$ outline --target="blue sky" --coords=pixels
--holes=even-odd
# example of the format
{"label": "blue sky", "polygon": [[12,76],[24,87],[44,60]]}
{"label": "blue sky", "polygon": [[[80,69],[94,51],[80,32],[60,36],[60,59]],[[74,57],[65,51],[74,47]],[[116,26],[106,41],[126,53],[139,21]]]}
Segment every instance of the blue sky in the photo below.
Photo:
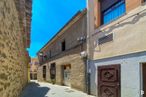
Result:
{"label": "blue sky", "polygon": [[31,45],[29,49],[29,53],[31,57],[36,57],[36,53],[54,36],[71,18],[76,12],[85,8],[86,6],[86,0],[33,0],[33,8],[32,13],[33,13],[32,17],[31,40]]}

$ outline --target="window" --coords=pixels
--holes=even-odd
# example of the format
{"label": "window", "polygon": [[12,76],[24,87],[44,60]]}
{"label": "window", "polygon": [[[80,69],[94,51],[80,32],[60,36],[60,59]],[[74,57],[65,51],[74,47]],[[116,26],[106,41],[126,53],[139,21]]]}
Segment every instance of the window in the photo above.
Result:
{"label": "window", "polygon": [[124,15],[125,11],[126,11],[125,6],[125,0],[102,0],[101,3],[101,10],[102,24],[106,24],[109,23],[114,20],[118,18],[123,15]]}
{"label": "window", "polygon": [[52,63],[50,69],[50,77],[51,79],[55,79],[56,77],[56,64],[54,63]]}
{"label": "window", "polygon": [[32,80],[33,79],[32,74],[31,72],[30,74],[30,79]]}
{"label": "window", "polygon": [[66,44],[65,40],[61,43],[62,49],[62,51],[65,51],[66,49]]}

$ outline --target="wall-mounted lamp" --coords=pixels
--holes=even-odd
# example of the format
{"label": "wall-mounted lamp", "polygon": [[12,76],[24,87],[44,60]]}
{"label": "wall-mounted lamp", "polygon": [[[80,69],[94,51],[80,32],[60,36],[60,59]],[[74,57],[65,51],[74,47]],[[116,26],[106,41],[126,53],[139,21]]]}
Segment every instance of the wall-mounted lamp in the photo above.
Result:
{"label": "wall-mounted lamp", "polygon": [[41,52],[40,51],[39,56],[43,56],[43,52]]}
{"label": "wall-mounted lamp", "polygon": [[86,37],[84,36],[80,37],[79,38],[78,36],[77,41],[82,42],[86,40]]}
{"label": "wall-mounted lamp", "polygon": [[80,55],[82,58],[86,58],[87,56],[87,52],[86,51],[82,51],[80,54]]}
{"label": "wall-mounted lamp", "polygon": [[41,57],[41,61],[40,64],[42,64],[43,60],[43,52],[39,52],[39,56]]}

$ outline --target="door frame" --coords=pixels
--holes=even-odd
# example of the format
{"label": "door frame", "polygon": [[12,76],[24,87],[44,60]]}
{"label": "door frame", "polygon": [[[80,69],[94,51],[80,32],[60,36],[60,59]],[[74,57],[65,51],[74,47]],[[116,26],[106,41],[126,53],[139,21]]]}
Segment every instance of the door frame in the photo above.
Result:
{"label": "door frame", "polygon": [[[143,64],[146,64],[146,62],[141,62],[140,65],[140,97],[144,97],[145,96],[141,95],[141,91],[144,91],[144,87],[143,84],[144,86],[143,82],[144,83],[143,79],[144,81],[143,76]],[[146,90],[145,93],[146,95]]]}
{"label": "door frame", "polygon": [[[109,66],[114,67],[115,65],[119,65],[119,97],[121,97],[121,64],[110,64],[106,65],[101,65],[97,66],[97,70],[96,68],[97,72],[99,72],[98,69],[100,67],[104,67]],[[97,93],[95,94],[99,95],[99,73],[95,76],[97,76],[97,92],[96,90]]]}
{"label": "door frame", "polygon": [[43,67],[43,78],[46,82],[46,79],[47,67],[45,64]]}
{"label": "door frame", "polygon": [[[62,73],[63,81],[63,85],[67,86],[71,86],[71,80],[69,83],[70,85],[65,85],[65,77],[64,76],[65,68],[68,67],[70,68],[70,74],[71,72],[71,64],[65,64],[67,65],[62,65]],[[70,76],[71,78],[71,75]]]}
{"label": "door frame", "polygon": [[50,79],[52,80],[56,80],[56,63],[51,63],[50,66],[49,70],[50,70],[49,74],[50,72]]}

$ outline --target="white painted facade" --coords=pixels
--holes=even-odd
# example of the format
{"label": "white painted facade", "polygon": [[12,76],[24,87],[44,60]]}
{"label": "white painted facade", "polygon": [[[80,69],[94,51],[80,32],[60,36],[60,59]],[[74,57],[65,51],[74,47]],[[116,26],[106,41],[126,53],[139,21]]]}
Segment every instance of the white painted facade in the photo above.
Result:
{"label": "white painted facade", "polygon": [[[142,68],[141,64],[146,62],[146,39],[146,10],[146,5],[144,4],[143,4],[137,8],[128,13],[127,13],[119,19],[116,20],[109,24],[105,25],[102,26],[96,29],[94,27],[94,0],[86,0],[88,1],[87,5],[88,5],[87,9],[88,19],[88,33],[87,37],[88,37],[87,43],[88,61],[88,71],[86,72],[90,73],[90,91],[92,95],[97,95],[97,97],[98,97],[98,80],[98,72],[97,70],[98,66],[112,65],[116,64],[120,64],[121,66],[121,72],[120,70],[121,76],[121,90],[120,88],[121,93],[121,97],[143,97],[143,91],[142,72]],[[115,40],[111,42],[104,44],[100,46],[97,43],[99,38],[109,33],[113,33],[114,37]],[[118,27],[118,26],[114,28],[112,25],[119,25],[120,23],[122,24],[123,22],[123,25]],[[105,33],[96,34],[96,33],[101,30]],[[113,27],[111,32],[106,30],[110,29],[111,25]],[[131,16],[135,14],[138,13],[137,16]],[[128,22],[133,21],[131,23],[127,24],[125,23]],[[127,18],[127,20],[123,21],[123,20]],[[121,40],[121,44],[120,46],[120,42]]]}
{"label": "white painted facade", "polygon": [[115,57],[104,59],[103,59],[92,61],[90,65],[91,69],[91,88],[90,86],[91,90],[91,94],[97,94],[98,80],[97,82],[98,77],[97,79],[98,72],[97,70],[98,66],[111,65],[116,64],[120,64],[121,66],[121,97],[143,97],[141,96],[142,86],[142,80],[141,75],[140,77],[142,71],[141,68],[141,63],[145,63],[146,61],[146,52],[143,52],[139,53],[132,54],[121,56]]}

